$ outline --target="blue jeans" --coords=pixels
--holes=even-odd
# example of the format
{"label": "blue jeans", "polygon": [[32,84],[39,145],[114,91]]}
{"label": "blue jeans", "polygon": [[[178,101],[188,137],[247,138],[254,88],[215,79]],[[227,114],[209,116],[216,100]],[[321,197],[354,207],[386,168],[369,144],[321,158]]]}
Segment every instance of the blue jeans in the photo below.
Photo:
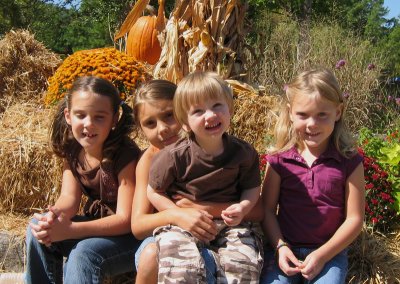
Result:
{"label": "blue jeans", "polygon": [[[206,278],[207,284],[215,284],[216,282],[216,277],[217,267],[214,258],[212,254],[208,249],[204,248],[203,248],[201,252],[203,258],[205,263],[206,273]],[[153,237],[148,237],[142,242],[135,255],[135,263],[136,269],[137,271],[138,267],[140,256],[142,252],[147,245],[151,243],[155,243],[155,238]]]}
{"label": "blue jeans", "polygon": [[[135,253],[141,242],[135,239],[132,234],[109,237],[91,237],[83,239],[73,239],[56,242],[49,247],[40,244],[32,234],[28,225],[26,240],[26,266],[25,283],[32,283],[36,284],[49,283],[79,284],[90,283],[102,283],[105,276],[111,276],[134,271],[133,265]],[[77,216],[74,221],[78,219],[81,221],[88,218]],[[33,219],[32,222],[37,223],[37,220]],[[63,258],[66,257],[65,264]]]}
{"label": "blue jeans", "polygon": [[[264,266],[259,284],[280,283],[290,284],[297,283],[334,284],[340,284],[345,283],[348,267],[347,249],[344,250],[327,262],[321,272],[311,281],[304,279],[300,273],[289,277],[280,269],[275,256],[275,252],[269,248],[267,248],[265,254]],[[304,248],[293,248],[292,250],[296,257],[301,260],[304,260],[308,254],[309,254],[316,249]]]}

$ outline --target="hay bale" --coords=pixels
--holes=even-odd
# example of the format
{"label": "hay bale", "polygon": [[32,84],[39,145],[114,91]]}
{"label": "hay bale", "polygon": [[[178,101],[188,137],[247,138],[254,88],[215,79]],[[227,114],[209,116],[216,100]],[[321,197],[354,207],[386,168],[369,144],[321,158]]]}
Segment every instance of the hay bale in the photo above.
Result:
{"label": "hay bale", "polygon": [[227,80],[234,92],[234,114],[232,118],[231,125],[229,132],[238,137],[253,145],[259,153],[265,153],[267,145],[271,142],[273,136],[273,132],[277,117],[277,108],[279,104],[279,98],[275,96],[270,96],[264,93],[262,89],[258,89],[243,83],[233,80]]}
{"label": "hay bale", "polygon": [[41,108],[38,104],[31,102],[26,102],[12,105],[2,114],[0,122],[0,212],[18,212],[32,215],[32,209],[39,210],[44,207],[53,202],[59,191],[61,178],[61,167],[60,160],[53,155],[48,142],[48,127],[49,117],[52,117],[52,110]]}
{"label": "hay bale", "polygon": [[38,101],[41,99],[41,94],[47,89],[47,79],[54,73],[56,68],[61,62],[61,58],[57,55],[49,50],[41,43],[35,40],[32,34],[25,30],[10,30],[0,42],[0,101],[3,107],[0,112],[4,110],[8,104],[15,99],[22,100],[27,100],[34,99]]}
{"label": "hay bale", "polygon": [[400,237],[400,231],[398,230],[390,235],[383,235],[376,231],[364,227],[364,228],[360,235],[350,247],[349,254],[349,270],[347,283],[369,283],[373,284],[377,283],[400,283],[400,247],[399,243]]}

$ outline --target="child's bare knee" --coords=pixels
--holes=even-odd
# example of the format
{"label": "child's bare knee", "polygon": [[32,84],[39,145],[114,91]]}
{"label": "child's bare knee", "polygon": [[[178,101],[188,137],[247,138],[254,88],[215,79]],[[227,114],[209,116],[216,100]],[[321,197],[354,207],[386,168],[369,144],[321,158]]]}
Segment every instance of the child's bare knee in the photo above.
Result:
{"label": "child's bare knee", "polygon": [[146,267],[147,265],[151,265],[154,263],[156,264],[157,251],[157,247],[155,243],[151,243],[147,245],[143,250],[140,257],[140,261],[139,264],[141,263],[145,263]]}

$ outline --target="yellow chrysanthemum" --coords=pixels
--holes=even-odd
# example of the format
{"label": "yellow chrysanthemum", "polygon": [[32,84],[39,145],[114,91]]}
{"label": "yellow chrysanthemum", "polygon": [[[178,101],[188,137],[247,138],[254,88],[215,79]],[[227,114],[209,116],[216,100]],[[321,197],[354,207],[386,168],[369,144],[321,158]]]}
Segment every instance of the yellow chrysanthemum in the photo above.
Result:
{"label": "yellow chrysanthemum", "polygon": [[51,105],[59,101],[71,87],[74,80],[78,77],[92,75],[107,79],[110,81],[119,89],[122,99],[124,99],[136,89],[140,83],[151,79],[151,75],[146,72],[144,65],[135,60],[134,58],[111,47],[107,48],[103,48],[79,51],[66,58],[54,74],[49,80],[49,85],[44,100],[46,105]]}

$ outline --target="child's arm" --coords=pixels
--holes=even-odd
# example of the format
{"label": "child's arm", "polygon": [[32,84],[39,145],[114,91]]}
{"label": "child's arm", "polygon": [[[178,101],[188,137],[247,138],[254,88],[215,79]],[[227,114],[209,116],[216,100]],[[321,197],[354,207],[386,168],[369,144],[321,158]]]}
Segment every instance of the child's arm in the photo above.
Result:
{"label": "child's arm", "polygon": [[286,275],[291,276],[301,271],[297,266],[301,264],[288,246],[281,246],[285,241],[283,238],[276,216],[279,197],[281,179],[277,172],[267,163],[265,176],[262,189],[262,197],[265,213],[263,223],[263,230],[266,236],[268,236],[270,243],[273,248],[277,248],[278,258],[278,264],[280,268]]}
{"label": "child's arm", "polygon": [[169,197],[165,194],[167,193],[162,193],[153,189],[149,184],[147,187],[147,196],[152,205],[159,211],[163,211],[164,210],[177,208],[177,207],[173,201],[169,199]]}
{"label": "child's arm", "polygon": [[222,211],[221,216],[225,223],[230,226],[234,226],[239,224],[243,219],[245,215],[247,215],[257,202],[260,196],[260,187],[256,187],[250,189],[244,190],[242,193],[240,202],[232,205]]}
{"label": "child's arm", "polygon": [[346,215],[345,220],[328,242],[307,256],[301,266],[301,272],[306,279],[311,280],[321,271],[327,261],[328,261],[352,243],[354,239],[358,236],[362,228],[364,216],[365,196],[364,172],[362,163],[360,163],[346,181],[346,190],[345,209]]}
{"label": "child's arm", "polygon": [[49,211],[44,215],[38,214],[34,214],[34,219],[35,217],[39,221],[37,225],[30,223],[33,235],[37,238],[39,242],[50,246],[51,241],[48,232],[51,228],[55,220],[58,216],[53,211],[63,212],[64,216],[69,219],[73,217],[77,212],[79,208],[80,203],[82,194],[79,183],[77,182],[70,169],[67,163],[65,161],[63,172],[61,193],[59,197],[53,206],[48,207]]}
{"label": "child's arm", "polygon": [[113,236],[125,234],[130,232],[130,221],[133,197],[135,186],[135,173],[136,161],[132,161],[123,168],[118,175],[119,184],[116,214],[99,219],[83,222],[72,222],[69,216],[62,211],[57,210],[60,208],[54,208],[53,213],[59,216],[55,221],[49,234],[52,242],[67,239],[78,239],[95,236]]}
{"label": "child's arm", "polygon": [[212,220],[212,217],[205,211],[192,208],[177,208],[165,210],[161,212],[153,212],[154,210],[147,196],[147,189],[150,167],[153,155],[151,147],[142,155],[136,170],[136,176],[137,184],[135,192],[134,199],[132,206],[132,212],[131,229],[136,238],[141,239],[151,235],[153,231],[156,227],[173,224],[191,232],[195,237],[203,241],[209,241],[213,239],[216,233],[216,226]]}
{"label": "child's arm", "polygon": [[[223,210],[236,203],[230,202],[221,202],[223,203],[206,201],[202,202],[198,202],[190,200],[179,195],[172,196],[176,205],[182,208],[195,208],[206,211],[214,217],[220,218]],[[251,211],[245,215],[243,219],[247,221],[262,222],[264,215],[261,198],[259,198],[256,204]]]}

